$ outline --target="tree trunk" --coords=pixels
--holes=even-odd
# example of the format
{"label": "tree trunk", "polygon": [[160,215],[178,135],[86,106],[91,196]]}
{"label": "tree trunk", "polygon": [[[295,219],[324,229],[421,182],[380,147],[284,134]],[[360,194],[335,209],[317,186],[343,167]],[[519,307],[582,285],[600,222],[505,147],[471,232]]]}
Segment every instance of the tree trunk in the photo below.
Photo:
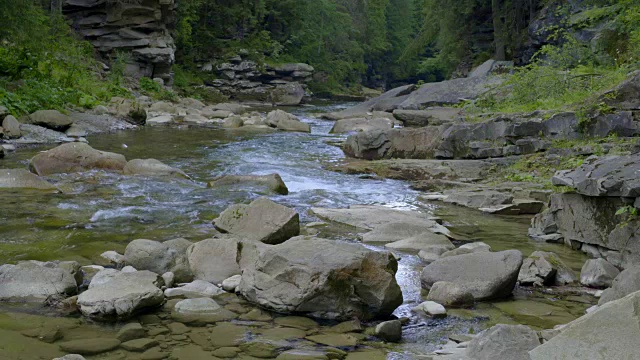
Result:
{"label": "tree trunk", "polygon": [[506,48],[505,35],[504,22],[502,5],[500,0],[492,0],[492,12],[494,31],[495,58],[495,60],[502,61],[506,60],[506,55],[505,46]]}

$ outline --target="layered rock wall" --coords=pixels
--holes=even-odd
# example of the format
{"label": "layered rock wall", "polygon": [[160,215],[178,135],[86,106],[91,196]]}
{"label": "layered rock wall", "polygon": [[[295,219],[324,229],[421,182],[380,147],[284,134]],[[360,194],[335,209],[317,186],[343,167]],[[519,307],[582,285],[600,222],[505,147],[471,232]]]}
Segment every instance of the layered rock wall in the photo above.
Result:
{"label": "layered rock wall", "polygon": [[126,73],[131,76],[138,77],[161,78],[167,83],[171,81],[171,68],[175,60],[175,45],[170,32],[175,21],[175,15],[176,5],[173,0],[129,0],[125,1],[101,0],[64,0],[63,12],[73,23],[73,28],[87,40],[91,42],[100,55],[107,62],[113,61],[119,52],[128,53]]}

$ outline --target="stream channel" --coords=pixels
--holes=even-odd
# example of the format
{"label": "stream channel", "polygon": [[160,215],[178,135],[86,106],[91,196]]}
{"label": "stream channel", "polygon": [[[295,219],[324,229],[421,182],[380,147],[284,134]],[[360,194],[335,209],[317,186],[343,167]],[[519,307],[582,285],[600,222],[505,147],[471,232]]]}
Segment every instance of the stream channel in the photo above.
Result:
{"label": "stream channel", "polygon": [[[318,119],[314,115],[321,111],[335,111],[349,104],[325,104],[289,109],[312,127],[312,134],[199,128],[170,128],[156,127],[88,137],[89,143],[96,149],[121,153],[129,159],[154,158],[188,173],[194,181],[122,175],[100,171],[50,176],[46,178],[64,191],[60,195],[28,192],[0,192],[0,264],[26,260],[75,260],[84,265],[93,264],[103,251],[114,250],[123,253],[128,241],[141,238],[163,241],[180,237],[195,241],[206,239],[216,232],[210,222],[228,206],[237,203],[247,203],[262,194],[250,188],[207,189],[206,182],[217,176],[228,174],[280,174],[290,191],[288,196],[269,196],[274,201],[296,209],[300,214],[302,224],[319,221],[307,212],[312,207],[342,208],[354,204],[376,204],[398,209],[429,212],[441,217],[449,228],[472,239],[488,243],[495,250],[518,249],[526,256],[537,250],[552,251],[578,273],[585,259],[583,254],[561,245],[538,243],[526,237],[530,218],[486,215],[474,210],[434,203],[423,203],[406,182],[333,172],[326,167],[343,160],[345,155],[335,143],[344,140],[345,136],[328,134],[334,122]],[[541,330],[580,317],[597,299],[576,291],[555,292],[517,288],[512,299],[493,303],[481,303],[471,310],[451,310],[447,319],[432,319],[415,315],[409,310],[424,300],[426,293],[421,291],[419,276],[424,263],[414,254],[399,253],[400,263],[397,279],[403,291],[404,305],[396,310],[395,316],[411,318],[403,329],[403,341],[399,344],[385,344],[375,338],[363,336],[358,346],[341,349],[351,353],[347,359],[413,359],[422,354],[427,354],[446,342],[449,335],[476,333],[496,323],[522,323]],[[41,326],[54,326],[61,329],[65,341],[85,338],[112,337],[123,324],[98,324],[76,316],[53,316],[46,309],[4,304],[0,306],[0,358],[17,359],[49,359],[63,354],[55,343],[50,344],[22,335],[24,331]],[[174,358],[199,359],[217,346],[200,345],[193,334],[204,333],[211,338],[215,327],[192,328],[190,335],[159,333],[157,339]],[[253,324],[238,321],[217,332],[230,336],[236,332],[247,340],[262,336],[279,341],[288,340],[293,348],[309,342],[286,332],[270,322]],[[21,149],[0,162],[1,168],[26,167],[30,158],[43,148]],[[139,359],[141,355],[120,349],[86,358],[91,359]],[[358,241],[355,233],[334,227],[319,235],[342,241]],[[159,324],[144,317],[139,320],[151,330],[168,321],[161,312]],[[241,352],[235,358],[253,359]],[[335,324],[320,322],[321,327]],[[374,250],[384,248],[366,245]]]}

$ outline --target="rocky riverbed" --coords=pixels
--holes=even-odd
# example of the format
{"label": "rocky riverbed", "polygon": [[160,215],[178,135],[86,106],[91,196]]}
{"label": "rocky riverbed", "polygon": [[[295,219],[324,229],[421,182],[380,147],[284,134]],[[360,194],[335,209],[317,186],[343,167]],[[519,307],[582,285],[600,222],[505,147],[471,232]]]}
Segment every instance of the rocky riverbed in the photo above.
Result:
{"label": "rocky riverbed", "polygon": [[[48,359],[74,353],[89,359],[256,359],[428,359],[433,356],[482,358],[497,357],[487,342],[497,347],[512,338],[514,359],[555,335],[553,328],[573,321],[598,302],[599,292],[579,285],[579,274],[587,256],[560,244],[535,241],[526,236],[531,215],[495,215],[426,199],[407,182],[329,170],[344,159],[343,152],[332,144],[346,140],[344,135],[330,134],[335,122],[318,119],[315,110],[338,111],[344,104],[294,109],[297,119],[284,114],[248,114],[237,120],[186,122],[178,107],[163,110],[171,126],[149,127],[106,135],[85,135],[89,145],[77,141],[42,153],[43,148],[18,149],[0,160],[1,168],[33,170],[14,170],[0,182],[14,187],[0,191],[0,266],[0,356],[9,359]],[[459,166],[458,179],[482,176],[482,167]],[[616,301],[593,314],[592,318],[612,307],[622,318],[625,306]],[[601,266],[593,264],[593,279],[607,281]],[[42,190],[15,189],[27,181]],[[611,300],[621,298],[624,290],[619,288]]]}

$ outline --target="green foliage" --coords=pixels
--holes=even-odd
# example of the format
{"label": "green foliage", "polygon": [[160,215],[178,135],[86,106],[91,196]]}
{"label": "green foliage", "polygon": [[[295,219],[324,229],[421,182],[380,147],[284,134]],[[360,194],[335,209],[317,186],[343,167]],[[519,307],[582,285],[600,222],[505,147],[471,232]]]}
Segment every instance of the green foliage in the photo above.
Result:
{"label": "green foliage", "polygon": [[603,106],[591,103],[595,94],[611,87],[624,79],[630,68],[625,67],[618,67],[601,63],[586,44],[581,43],[571,36],[564,34],[560,34],[564,39],[563,44],[558,46],[546,45],[536,54],[532,63],[518,69],[501,87],[480,99],[470,109],[471,113],[475,110],[482,112],[488,111],[501,112],[527,112],[536,110],[557,109],[569,106],[580,107],[587,106],[590,112],[594,106]]}
{"label": "green foliage", "polygon": [[178,101],[178,95],[171,90],[166,88],[158,83],[147,77],[144,77],[139,80],[139,84],[141,92],[146,95],[156,99],[170,101]]}
{"label": "green foliage", "polygon": [[121,79],[110,78],[105,81],[100,78],[98,64],[94,61],[93,47],[87,42],[78,40],[61,15],[55,14],[49,16],[35,3],[28,1],[20,1],[9,4],[5,1],[0,1],[0,12],[7,15],[0,24],[0,94],[0,104],[6,107],[16,116],[42,109],[54,109],[63,110],[70,106],[90,108],[102,102],[107,101],[114,95],[124,95],[129,93],[122,88]]}

